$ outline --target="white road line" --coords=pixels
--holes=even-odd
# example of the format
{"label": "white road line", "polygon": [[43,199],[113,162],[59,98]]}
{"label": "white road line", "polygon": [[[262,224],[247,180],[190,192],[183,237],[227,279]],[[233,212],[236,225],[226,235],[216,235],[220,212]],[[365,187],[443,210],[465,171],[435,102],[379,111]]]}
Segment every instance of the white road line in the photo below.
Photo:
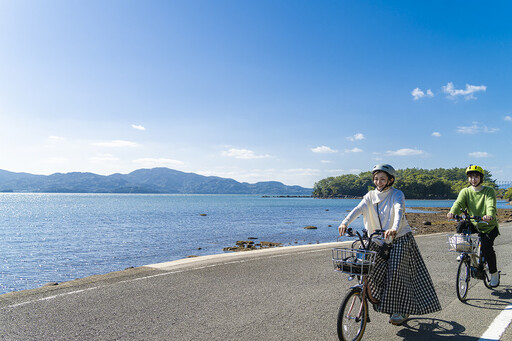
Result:
{"label": "white road line", "polygon": [[30,301],[23,302],[16,304],[11,305],[6,307],[7,308],[13,308],[25,305],[36,302],[44,301],[49,300],[60,297],[70,295],[87,291],[96,289],[99,287],[91,287],[91,288],[74,291],[70,292],[42,298]]}
{"label": "white road line", "polygon": [[478,341],[498,341],[509,325],[512,321],[512,305],[509,305],[497,316],[487,330],[481,337]]}
{"label": "white road line", "polygon": [[[292,252],[278,255],[274,255],[265,257],[256,257],[251,259],[247,259],[232,261],[222,262],[222,263],[206,265],[198,267],[194,267],[189,269],[176,270],[158,274],[127,280],[117,282],[114,284],[134,282],[142,280],[147,279],[158,277],[165,276],[178,273],[191,271],[220,266],[229,264],[242,263],[249,261],[252,261],[264,258],[270,258],[286,256],[296,254],[300,254],[317,252],[324,251],[323,249],[319,250],[315,250],[296,252]],[[91,288],[73,291],[61,294],[46,297],[34,300],[19,303],[0,308],[2,310],[9,308],[13,308],[22,306],[27,305],[33,303],[45,301],[53,299],[60,297],[67,296],[101,288],[99,287],[91,287]]]}

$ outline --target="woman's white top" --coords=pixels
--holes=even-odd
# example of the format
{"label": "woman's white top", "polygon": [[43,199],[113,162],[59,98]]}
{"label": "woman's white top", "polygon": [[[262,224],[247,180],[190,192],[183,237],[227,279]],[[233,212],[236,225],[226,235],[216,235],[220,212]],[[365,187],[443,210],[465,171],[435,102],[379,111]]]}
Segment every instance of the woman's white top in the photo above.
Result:
{"label": "woman's white top", "polygon": [[360,202],[347,216],[342,223],[348,225],[354,221],[358,216],[362,214],[365,228],[369,234],[378,229],[388,230],[389,229],[398,231],[395,238],[412,231],[405,217],[405,198],[403,192],[397,189],[391,187],[381,192],[375,189],[367,193]]}

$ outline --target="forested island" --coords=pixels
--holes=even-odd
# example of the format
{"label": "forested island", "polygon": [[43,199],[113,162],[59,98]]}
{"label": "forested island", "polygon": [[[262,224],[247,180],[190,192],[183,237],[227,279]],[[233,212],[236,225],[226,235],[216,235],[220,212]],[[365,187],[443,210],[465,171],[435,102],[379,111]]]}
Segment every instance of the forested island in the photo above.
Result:
{"label": "forested island", "polygon": [[[468,183],[464,168],[455,168],[447,169],[439,168],[430,170],[426,169],[410,168],[397,170],[396,179],[394,187],[403,191],[407,199],[455,199],[462,188],[468,187]],[[320,198],[332,198],[361,197],[370,190],[374,189],[371,171],[356,174],[347,174],[323,179],[314,184],[313,196]],[[495,188],[497,192],[498,197],[502,197],[510,201],[512,196],[512,187],[507,190],[499,189],[489,171],[485,171],[485,178],[484,185]]]}

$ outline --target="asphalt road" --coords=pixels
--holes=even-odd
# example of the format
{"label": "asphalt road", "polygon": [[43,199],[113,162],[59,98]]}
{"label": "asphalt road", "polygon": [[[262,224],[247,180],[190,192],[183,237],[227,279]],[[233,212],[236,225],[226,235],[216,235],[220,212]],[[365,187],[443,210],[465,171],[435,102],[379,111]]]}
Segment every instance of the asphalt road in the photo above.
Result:
{"label": "asphalt road", "polygon": [[[0,295],[0,340],[296,340],[336,340],[336,318],[339,305],[347,289],[354,283],[346,281],[348,276],[332,271],[330,244],[288,247],[259,251],[203,257],[138,268],[31,290]],[[496,240],[496,249],[499,257],[498,266],[502,271],[501,286],[495,290],[486,289],[481,281],[472,280],[466,305],[458,301],[455,294],[456,254],[448,252],[445,234],[415,237],[433,279],[443,310],[434,314],[413,317],[403,326],[394,326],[388,323],[388,316],[370,310],[371,321],[367,327],[364,340],[479,340],[492,322],[512,301],[512,283],[506,274],[512,273],[512,223],[501,227],[502,235]],[[512,331],[506,330],[501,340],[512,340]]]}

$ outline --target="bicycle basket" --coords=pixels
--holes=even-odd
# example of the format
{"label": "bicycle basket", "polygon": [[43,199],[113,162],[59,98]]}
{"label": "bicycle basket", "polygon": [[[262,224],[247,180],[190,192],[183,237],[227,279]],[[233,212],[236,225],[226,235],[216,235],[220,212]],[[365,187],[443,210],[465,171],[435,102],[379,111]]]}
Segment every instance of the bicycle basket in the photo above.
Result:
{"label": "bicycle basket", "polygon": [[371,273],[375,264],[376,252],[363,249],[341,248],[332,248],[332,259],[335,271],[356,275],[367,275]]}
{"label": "bicycle basket", "polygon": [[471,235],[461,234],[451,234],[447,235],[449,247],[449,251],[456,252],[464,252],[472,254],[476,254],[479,244],[479,237],[476,235]]}

